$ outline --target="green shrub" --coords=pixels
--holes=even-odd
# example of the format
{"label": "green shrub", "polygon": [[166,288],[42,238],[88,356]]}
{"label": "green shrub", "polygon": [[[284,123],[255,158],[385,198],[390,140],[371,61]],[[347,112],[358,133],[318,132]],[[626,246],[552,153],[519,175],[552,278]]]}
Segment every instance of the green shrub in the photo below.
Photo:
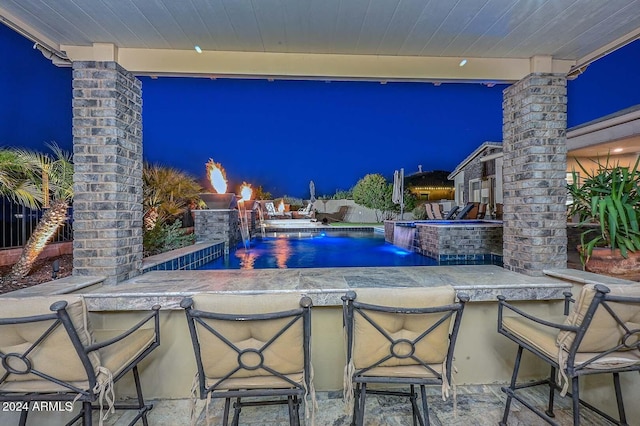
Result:
{"label": "green shrub", "polygon": [[299,206],[297,207],[304,205],[304,203],[303,199],[286,195],[284,195],[283,198],[285,204],[289,204],[291,206]]}
{"label": "green shrub", "polygon": [[173,224],[170,224],[157,222],[153,228],[144,232],[143,237],[144,256],[146,257],[187,246],[195,243],[195,234],[185,234],[182,224],[180,220],[176,220]]}
{"label": "green shrub", "polygon": [[348,199],[353,199],[353,191],[352,189],[348,190],[344,190],[338,189],[335,193],[331,198],[335,200]]}
{"label": "green shrub", "polygon": [[424,204],[421,204],[413,209],[412,213],[414,217],[415,220],[424,220],[428,218]]}

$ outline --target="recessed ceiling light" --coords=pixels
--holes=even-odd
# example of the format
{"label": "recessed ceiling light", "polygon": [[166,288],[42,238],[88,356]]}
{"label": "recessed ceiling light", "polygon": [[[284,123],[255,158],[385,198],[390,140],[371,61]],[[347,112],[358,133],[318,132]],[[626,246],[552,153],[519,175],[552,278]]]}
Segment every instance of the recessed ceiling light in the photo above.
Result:
{"label": "recessed ceiling light", "polygon": [[199,45],[195,45],[194,48],[197,53],[202,53],[202,50]]}
{"label": "recessed ceiling light", "polygon": [[623,148],[617,148],[613,149],[613,152],[618,153],[623,151]]}
{"label": "recessed ceiling light", "polygon": [[459,64],[460,67],[464,66],[467,62],[467,59],[462,59],[460,63]]}

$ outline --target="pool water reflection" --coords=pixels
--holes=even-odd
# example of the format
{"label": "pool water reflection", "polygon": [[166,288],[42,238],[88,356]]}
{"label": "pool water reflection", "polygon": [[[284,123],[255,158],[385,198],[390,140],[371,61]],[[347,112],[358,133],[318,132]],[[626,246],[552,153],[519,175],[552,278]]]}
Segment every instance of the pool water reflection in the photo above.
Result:
{"label": "pool water reflection", "polygon": [[383,233],[371,232],[325,232],[327,233],[287,234],[274,237],[257,238],[252,241],[249,249],[245,249],[242,244],[228,254],[198,269],[254,269],[277,268],[315,268],[338,267],[395,266],[428,266],[437,265],[436,260],[401,248],[385,242]]}

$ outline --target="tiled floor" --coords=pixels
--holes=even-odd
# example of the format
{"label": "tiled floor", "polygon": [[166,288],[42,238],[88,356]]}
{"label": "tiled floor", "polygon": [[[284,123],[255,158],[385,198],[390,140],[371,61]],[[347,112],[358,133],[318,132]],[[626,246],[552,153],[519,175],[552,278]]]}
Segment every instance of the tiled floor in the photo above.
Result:
{"label": "tiled floor", "polygon": [[[446,401],[442,401],[439,388],[433,387],[428,390],[431,426],[470,426],[497,425],[503,415],[505,396],[497,385],[458,386],[456,398],[451,397]],[[411,426],[411,409],[407,399],[389,396],[372,395],[367,397],[365,426]],[[190,425],[191,400],[163,400],[155,402],[155,406],[149,415],[149,425],[168,426]],[[318,396],[318,408],[315,418],[315,426],[340,426],[349,424],[351,415],[346,413],[342,399],[342,394],[338,392],[334,393],[320,392]],[[240,425],[280,426],[289,424],[286,405],[262,407],[244,407],[240,419]],[[547,425],[542,420],[515,401],[512,406],[508,424],[512,426],[528,426]],[[569,398],[556,398],[556,420],[562,425],[572,425]],[[222,401],[212,401],[209,408],[209,421],[211,425],[221,425]],[[592,426],[602,426],[612,424],[585,410],[581,411],[582,424]],[[526,391],[539,407],[545,405],[545,392],[540,388]],[[204,401],[198,401],[196,407],[197,416],[196,425],[201,426],[207,425]],[[126,424],[127,413],[121,417],[117,413],[109,418],[105,425],[117,425]],[[303,425],[310,425],[311,421],[305,421]],[[301,407],[301,418],[304,410]]]}

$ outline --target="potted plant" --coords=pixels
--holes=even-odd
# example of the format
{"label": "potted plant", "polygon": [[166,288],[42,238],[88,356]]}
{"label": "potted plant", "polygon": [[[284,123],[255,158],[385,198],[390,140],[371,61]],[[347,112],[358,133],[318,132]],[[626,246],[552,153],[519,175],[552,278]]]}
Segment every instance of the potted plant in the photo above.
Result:
{"label": "potted plant", "polygon": [[604,163],[599,160],[594,160],[595,166],[593,171],[587,170],[581,163],[577,162],[583,175],[579,177],[576,171],[572,172],[573,182],[567,185],[572,202],[569,211],[570,216],[578,215],[580,226],[595,224],[581,234],[581,244],[579,249],[583,265],[588,271],[613,275],[624,274],[640,270],[640,230],[638,221],[640,217],[640,172],[638,168],[640,161],[640,155],[632,167],[622,166],[618,163],[612,164],[608,156]]}

